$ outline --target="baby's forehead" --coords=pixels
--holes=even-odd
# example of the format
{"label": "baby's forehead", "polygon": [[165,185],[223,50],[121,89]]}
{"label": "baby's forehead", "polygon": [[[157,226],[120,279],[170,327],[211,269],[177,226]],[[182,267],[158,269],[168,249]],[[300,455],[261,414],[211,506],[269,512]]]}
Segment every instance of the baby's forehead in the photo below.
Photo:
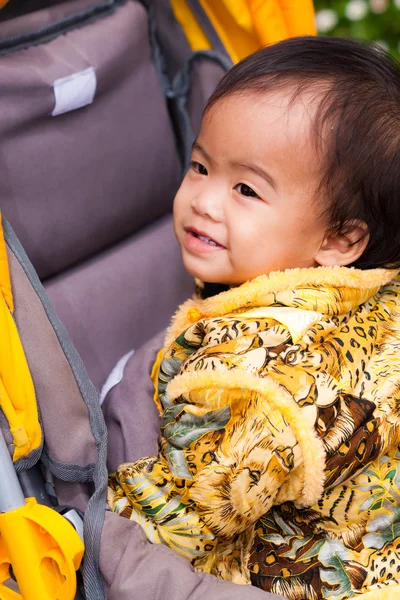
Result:
{"label": "baby's forehead", "polygon": [[197,141],[206,156],[211,157],[211,162],[232,167],[251,164],[276,172],[276,177],[284,178],[288,182],[295,184],[306,179],[313,180],[320,175],[320,155],[317,151],[314,140],[313,117],[316,108],[311,97],[308,103],[299,96],[293,102],[291,91],[284,89],[266,94],[240,93],[227,95],[206,111]]}
{"label": "baby's forehead", "polygon": [[257,105],[261,103],[266,105],[278,103],[284,107],[289,108],[297,104],[309,107],[311,111],[315,109],[332,88],[332,82],[325,78],[309,80],[292,78],[287,80],[271,83],[271,85],[265,84],[259,87],[246,87],[242,89],[234,89],[225,94],[206,108],[205,114],[233,100],[250,105],[252,104]]}
{"label": "baby's forehead", "polygon": [[[274,125],[278,118],[281,129],[286,129],[293,133],[300,130],[305,139],[310,137],[308,134],[315,130],[321,114],[321,106],[326,90],[321,86],[307,87],[292,83],[280,87],[260,91],[250,90],[237,91],[227,94],[205,111],[202,124],[206,127],[213,126],[216,120],[223,119],[226,125],[232,128],[240,127],[244,121],[250,122],[256,119],[263,125]],[[227,124],[227,114],[232,120]]]}
{"label": "baby's forehead", "polygon": [[252,135],[254,150],[265,151],[265,145],[274,147],[283,151],[288,146],[310,152],[316,152],[315,137],[321,99],[321,93],[316,93],[311,90],[305,89],[298,90],[292,86],[286,86],[280,89],[273,89],[261,92],[249,91],[237,92],[226,95],[213,105],[205,112],[200,132],[199,139],[208,138],[217,133],[220,140],[231,141],[228,150],[236,150],[237,146],[234,142],[241,141],[245,144]]}

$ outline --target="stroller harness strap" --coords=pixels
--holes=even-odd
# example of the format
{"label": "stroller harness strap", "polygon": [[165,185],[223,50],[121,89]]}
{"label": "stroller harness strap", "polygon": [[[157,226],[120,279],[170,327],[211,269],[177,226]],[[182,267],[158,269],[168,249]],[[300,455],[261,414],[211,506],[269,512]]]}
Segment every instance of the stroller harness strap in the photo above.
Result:
{"label": "stroller harness strap", "polygon": [[34,387],[24,352],[12,314],[14,308],[6,250],[0,215],[0,329],[2,333],[0,348],[0,406],[8,422],[13,441],[13,450],[12,457],[14,461],[27,455],[33,450],[40,446],[42,438]]}
{"label": "stroller harness strap", "polygon": [[[76,592],[76,571],[80,565],[84,550],[83,541],[68,521],[52,508],[37,503],[35,498],[25,499],[12,463],[41,446],[42,436],[34,387],[26,358],[13,317],[14,304],[0,212],[0,329],[2,333],[0,345],[0,407],[6,418],[12,438],[12,457],[0,428],[0,477],[2,489],[0,496],[0,600],[37,600],[73,600]],[[10,579],[11,565],[21,593],[16,592],[3,584]]]}
{"label": "stroller harness strap", "polygon": [[13,302],[6,250],[0,215],[0,329],[2,333],[0,347],[0,406],[8,422],[13,441],[13,448],[12,457],[14,462],[19,459],[28,455],[31,451],[36,449],[40,446],[42,438],[34,387],[25,355],[12,314],[13,310]]}

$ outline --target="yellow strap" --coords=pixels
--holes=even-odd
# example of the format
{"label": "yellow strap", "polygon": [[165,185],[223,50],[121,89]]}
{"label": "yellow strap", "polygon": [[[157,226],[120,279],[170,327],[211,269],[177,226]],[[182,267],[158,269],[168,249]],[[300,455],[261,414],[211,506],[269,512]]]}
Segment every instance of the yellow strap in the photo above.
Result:
{"label": "yellow strap", "polygon": [[219,0],[200,0],[201,5],[207,14],[216,32],[231,58],[236,63],[258,49],[260,45],[254,33],[251,14],[246,2],[242,2],[239,0],[233,0],[232,5],[228,8],[228,4]]}
{"label": "yellow strap", "polygon": [[291,37],[302,35],[315,35],[316,33],[314,10],[312,0],[247,0],[253,19],[254,27],[260,46],[276,42]]}
{"label": "yellow strap", "polygon": [[317,31],[315,21],[315,13],[312,0],[279,0],[279,2],[284,18],[287,27],[288,37],[292,37],[306,35],[316,35]]}
{"label": "yellow strap", "polygon": [[0,0],[0,9],[4,7],[8,2],[8,0]]}
{"label": "yellow strap", "polygon": [[221,0],[222,4],[224,4],[226,9],[230,12],[232,16],[239,26],[247,31],[252,35],[253,33],[253,26],[252,17],[251,13],[249,9],[248,0]]}
{"label": "yellow strap", "polygon": [[181,26],[184,32],[192,51],[205,50],[211,49],[211,45],[207,37],[201,28],[188,5],[187,5],[185,0],[170,0],[171,5],[176,19]]}
{"label": "yellow strap", "polygon": [[14,444],[13,461],[23,457],[40,446],[42,434],[39,420],[35,392],[29,369],[15,322],[12,315],[13,304],[9,271],[3,232],[0,219],[0,368],[0,405],[9,424]]}
{"label": "yellow strap", "polygon": [[[311,0],[199,0],[202,6],[233,62],[237,62],[266,44],[273,43],[286,38],[299,35],[314,35],[316,31],[313,5]],[[184,32],[192,51],[211,48],[211,44],[196,18],[185,0],[170,0],[173,11]]]}

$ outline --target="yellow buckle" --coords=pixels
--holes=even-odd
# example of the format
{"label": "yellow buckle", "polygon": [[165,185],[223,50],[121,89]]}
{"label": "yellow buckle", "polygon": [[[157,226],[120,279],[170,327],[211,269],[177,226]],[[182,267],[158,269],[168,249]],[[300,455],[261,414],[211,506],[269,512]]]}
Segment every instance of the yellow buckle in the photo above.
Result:
{"label": "yellow buckle", "polygon": [[[37,503],[34,498],[28,498],[24,506],[8,512],[0,514],[0,600],[74,600],[76,592],[76,571],[80,565],[84,550],[83,542],[70,523],[53,509]],[[20,593],[15,592],[3,585],[10,577],[9,570],[11,565],[17,581]]]}

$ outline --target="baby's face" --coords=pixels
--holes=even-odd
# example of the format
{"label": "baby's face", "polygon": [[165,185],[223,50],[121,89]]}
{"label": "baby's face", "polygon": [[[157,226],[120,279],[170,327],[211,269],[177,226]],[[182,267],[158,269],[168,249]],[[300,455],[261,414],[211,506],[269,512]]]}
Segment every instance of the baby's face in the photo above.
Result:
{"label": "baby's face", "polygon": [[260,275],[289,268],[317,266],[315,257],[324,238],[326,225],[322,217],[323,205],[315,197],[320,169],[310,133],[312,106],[305,98],[289,106],[290,93],[280,91],[261,96],[249,93],[229,96],[221,100],[205,114],[199,135],[193,147],[192,164],[176,196],[174,206],[174,226],[186,269],[194,276],[204,281],[236,285]]}

